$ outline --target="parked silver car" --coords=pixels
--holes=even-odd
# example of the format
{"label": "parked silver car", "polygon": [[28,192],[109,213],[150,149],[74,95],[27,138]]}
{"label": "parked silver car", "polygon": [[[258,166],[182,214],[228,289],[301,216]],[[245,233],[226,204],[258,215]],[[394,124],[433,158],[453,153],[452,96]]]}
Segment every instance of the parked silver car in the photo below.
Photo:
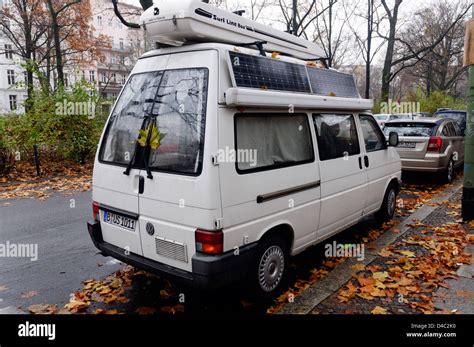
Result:
{"label": "parked silver car", "polygon": [[392,132],[398,133],[399,137],[399,143],[397,150],[401,158],[403,171],[412,171],[441,173],[447,181],[452,181],[453,177],[454,169],[462,165],[464,161],[464,138],[461,130],[456,122],[451,119],[427,118],[418,118],[414,119],[400,119],[389,122],[385,124],[384,131],[387,137]]}

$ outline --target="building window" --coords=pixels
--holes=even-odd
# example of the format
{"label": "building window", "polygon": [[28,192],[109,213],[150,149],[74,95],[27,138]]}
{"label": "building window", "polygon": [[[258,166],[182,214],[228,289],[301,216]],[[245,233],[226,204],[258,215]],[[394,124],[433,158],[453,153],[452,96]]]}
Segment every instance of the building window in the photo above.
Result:
{"label": "building window", "polygon": [[17,96],[15,95],[9,95],[10,110],[13,111],[17,110]]}
{"label": "building window", "polygon": [[25,71],[23,72],[24,78],[24,82],[26,86],[28,83],[28,75],[27,71]]}
{"label": "building window", "polygon": [[111,64],[115,64],[116,62],[116,58],[113,54],[110,58],[110,62]]}
{"label": "building window", "polygon": [[112,82],[115,83],[117,82],[116,75],[115,73],[112,73]]}
{"label": "building window", "polygon": [[126,76],[125,75],[121,75],[121,83],[124,84],[126,83]]}
{"label": "building window", "polygon": [[95,71],[91,70],[90,72],[89,70],[89,81],[91,82],[95,82],[96,78],[95,77]]}
{"label": "building window", "polygon": [[9,85],[14,85],[15,83],[15,74],[14,70],[7,70],[7,74],[8,82]]}
{"label": "building window", "polygon": [[104,74],[102,74],[102,81],[103,83],[107,83],[107,76],[104,72]]}
{"label": "building window", "polygon": [[121,65],[125,65],[125,57],[122,56],[120,59],[120,63]]}
{"label": "building window", "polygon": [[10,44],[5,44],[5,55],[6,59],[13,59],[13,52],[12,45]]}
{"label": "building window", "polygon": [[102,26],[102,17],[101,16],[97,16],[97,22],[99,26]]}
{"label": "building window", "polygon": [[68,87],[69,85],[69,76],[66,72],[64,75],[64,83],[65,87]]}
{"label": "building window", "polygon": [[111,19],[109,19],[108,23],[109,27],[112,27],[113,25],[113,20]]}
{"label": "building window", "polygon": [[124,40],[125,39],[121,38],[119,40],[119,45],[121,50],[124,50]]}

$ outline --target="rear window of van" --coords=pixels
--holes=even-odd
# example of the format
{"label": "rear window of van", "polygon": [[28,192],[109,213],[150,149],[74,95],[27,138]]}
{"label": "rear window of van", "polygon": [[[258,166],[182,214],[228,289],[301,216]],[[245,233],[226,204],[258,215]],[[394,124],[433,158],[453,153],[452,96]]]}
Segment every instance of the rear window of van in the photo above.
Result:
{"label": "rear window of van", "polygon": [[207,103],[208,70],[203,68],[194,68],[143,73],[132,75],[123,90],[110,117],[102,144],[99,158],[102,162],[124,166],[128,166],[132,162],[132,167],[144,169],[147,164],[152,171],[157,171],[191,175],[198,175],[202,168],[206,109]]}
{"label": "rear window of van", "polygon": [[384,133],[388,136],[392,132],[396,132],[399,136],[416,137],[430,137],[434,135],[437,127],[436,123],[424,123],[404,122],[396,123],[392,123],[386,124],[384,128]]}

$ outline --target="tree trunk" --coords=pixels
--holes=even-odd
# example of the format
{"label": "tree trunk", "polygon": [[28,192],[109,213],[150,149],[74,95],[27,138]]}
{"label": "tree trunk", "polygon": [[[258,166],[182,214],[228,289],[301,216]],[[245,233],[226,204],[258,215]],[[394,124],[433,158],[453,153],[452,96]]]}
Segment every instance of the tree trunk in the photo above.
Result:
{"label": "tree trunk", "polygon": [[391,71],[395,46],[396,32],[398,17],[399,6],[401,5],[402,0],[396,0],[392,13],[388,8],[386,4],[386,0],[381,0],[388,14],[390,26],[389,35],[387,43],[387,49],[383,68],[382,79],[381,96],[381,100],[387,102],[389,98],[390,87],[391,77]]}
{"label": "tree trunk", "polygon": [[293,0],[293,15],[292,30],[292,34],[296,36],[298,36],[298,29],[297,12],[297,0]]}
{"label": "tree trunk", "polygon": [[371,46],[372,42],[373,20],[373,0],[368,0],[368,21],[367,42],[367,46],[366,65],[365,88],[365,98],[370,100],[370,92],[371,70]]}
{"label": "tree trunk", "polygon": [[57,17],[57,12],[55,12],[53,5],[52,0],[48,0],[48,6],[51,17],[51,21],[54,41],[56,59],[57,79],[58,79],[57,84],[59,88],[64,88],[64,77],[62,57],[59,27]]}

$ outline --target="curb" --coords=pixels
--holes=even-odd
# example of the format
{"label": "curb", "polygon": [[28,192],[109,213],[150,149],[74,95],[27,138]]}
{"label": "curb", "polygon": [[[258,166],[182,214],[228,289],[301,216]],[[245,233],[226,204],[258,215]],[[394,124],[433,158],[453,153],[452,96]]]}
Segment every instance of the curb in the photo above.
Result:
{"label": "curb", "polygon": [[[454,184],[446,189],[443,193],[427,202],[415,212],[405,219],[399,224],[393,227],[371,243],[371,249],[365,253],[365,259],[361,261],[351,258],[335,268],[326,276],[312,285],[301,294],[295,297],[293,303],[287,303],[275,314],[307,314],[319,304],[335,292],[347,282],[355,271],[351,266],[358,264],[368,265],[375,260],[379,251],[383,248],[393,243],[410,229],[409,225],[424,219],[441,206],[430,206],[430,204],[439,203],[445,200],[448,200],[462,189],[463,185],[463,181],[458,179]],[[392,232],[396,229],[397,233]]]}

